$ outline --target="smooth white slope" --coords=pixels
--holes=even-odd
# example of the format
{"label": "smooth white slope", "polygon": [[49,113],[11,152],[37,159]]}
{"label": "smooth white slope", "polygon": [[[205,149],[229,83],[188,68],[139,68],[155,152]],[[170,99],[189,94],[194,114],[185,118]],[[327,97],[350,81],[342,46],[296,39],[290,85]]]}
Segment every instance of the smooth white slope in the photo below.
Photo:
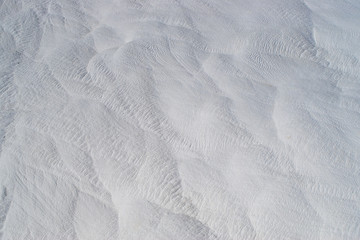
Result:
{"label": "smooth white slope", "polygon": [[120,0],[38,0],[2,0],[0,4],[0,196],[0,215],[1,239],[51,239],[98,240],[122,239],[147,240],[184,239],[189,240],[226,239],[360,239],[360,40],[360,5],[355,1],[323,1],[273,0],[269,1],[173,0],[140,1]]}

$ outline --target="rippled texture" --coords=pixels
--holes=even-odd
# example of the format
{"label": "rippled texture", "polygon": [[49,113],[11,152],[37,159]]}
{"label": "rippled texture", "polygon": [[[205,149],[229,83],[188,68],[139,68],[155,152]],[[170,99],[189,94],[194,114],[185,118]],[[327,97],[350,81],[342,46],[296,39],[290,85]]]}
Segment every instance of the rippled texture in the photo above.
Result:
{"label": "rippled texture", "polygon": [[52,240],[160,240],[325,239],[360,239],[360,5],[357,0],[342,1],[328,0],[237,0],[116,0],[0,0],[0,239],[29,240],[47,239]]}

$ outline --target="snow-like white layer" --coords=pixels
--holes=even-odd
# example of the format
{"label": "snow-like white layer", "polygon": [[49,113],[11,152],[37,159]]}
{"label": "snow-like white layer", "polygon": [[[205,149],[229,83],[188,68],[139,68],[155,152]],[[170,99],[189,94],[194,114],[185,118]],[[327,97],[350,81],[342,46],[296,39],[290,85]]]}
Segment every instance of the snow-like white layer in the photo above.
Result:
{"label": "snow-like white layer", "polygon": [[358,0],[262,0],[44,0],[0,0],[0,9],[0,239],[26,240],[106,240],[123,239],[127,240],[288,239],[360,239],[360,5]]}

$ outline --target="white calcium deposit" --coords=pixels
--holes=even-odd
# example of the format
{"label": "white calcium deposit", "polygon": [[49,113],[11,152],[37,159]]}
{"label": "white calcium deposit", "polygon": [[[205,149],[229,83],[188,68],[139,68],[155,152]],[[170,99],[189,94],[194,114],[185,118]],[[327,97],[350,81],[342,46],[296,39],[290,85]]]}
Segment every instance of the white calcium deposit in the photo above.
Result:
{"label": "white calcium deposit", "polygon": [[360,2],[355,0],[7,0],[0,0],[0,240],[313,240],[360,240]]}

